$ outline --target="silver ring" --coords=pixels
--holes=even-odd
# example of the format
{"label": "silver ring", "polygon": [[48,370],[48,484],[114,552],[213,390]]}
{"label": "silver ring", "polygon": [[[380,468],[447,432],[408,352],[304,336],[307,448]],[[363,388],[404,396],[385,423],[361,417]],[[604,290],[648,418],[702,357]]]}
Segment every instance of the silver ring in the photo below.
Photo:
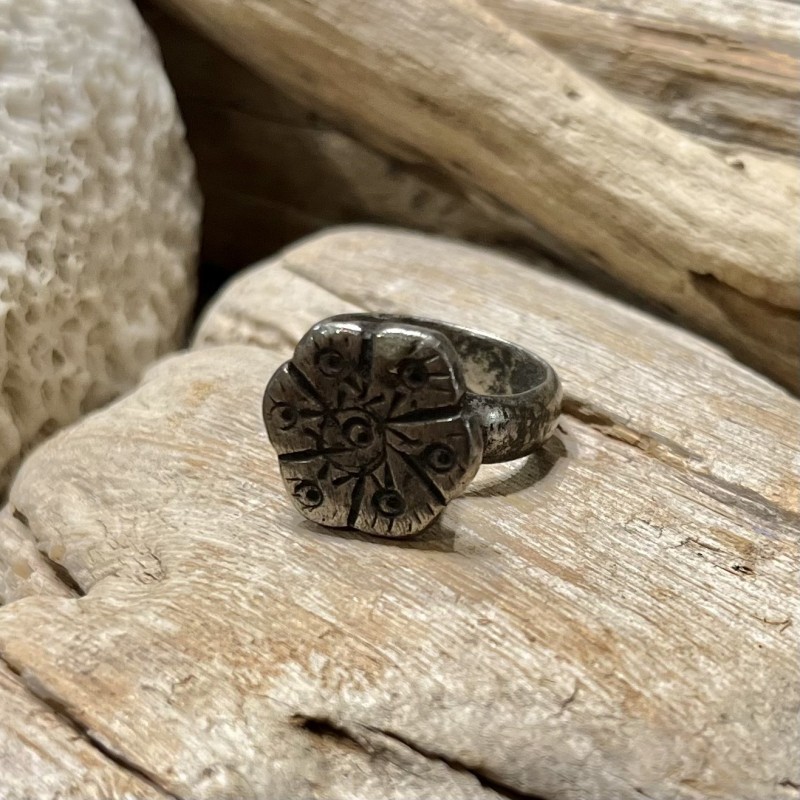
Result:
{"label": "silver ring", "polygon": [[546,361],[514,344],[443,322],[408,316],[354,314],[331,317],[314,325],[297,344],[293,357],[278,368],[265,389],[263,414],[268,436],[278,455],[282,478],[296,508],[308,519],[329,527],[348,528],[382,536],[401,537],[420,532],[441,513],[448,502],[466,488],[481,464],[505,461],[527,456],[550,436],[559,417],[562,393],[558,376]]}

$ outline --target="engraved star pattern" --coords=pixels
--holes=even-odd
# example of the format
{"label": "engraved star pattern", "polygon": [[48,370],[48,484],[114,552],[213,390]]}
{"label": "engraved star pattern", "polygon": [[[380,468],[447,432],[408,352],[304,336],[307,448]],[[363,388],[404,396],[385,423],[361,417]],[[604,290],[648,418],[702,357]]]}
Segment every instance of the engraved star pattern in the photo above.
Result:
{"label": "engraved star pattern", "polygon": [[465,386],[458,359],[449,342],[436,333],[411,326],[353,320],[319,323],[298,344],[292,359],[281,366],[269,382],[264,397],[263,411],[269,437],[277,452],[283,481],[298,510],[312,521],[335,527],[346,527],[386,536],[403,536],[419,532],[439,514],[450,499],[461,492],[473,477],[480,462],[481,438],[477,425],[465,411]]}

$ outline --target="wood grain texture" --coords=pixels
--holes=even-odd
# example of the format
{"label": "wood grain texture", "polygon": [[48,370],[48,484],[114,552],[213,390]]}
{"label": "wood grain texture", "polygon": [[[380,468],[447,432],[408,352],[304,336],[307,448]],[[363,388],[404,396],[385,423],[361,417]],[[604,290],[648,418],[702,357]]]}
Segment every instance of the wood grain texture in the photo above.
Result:
{"label": "wood grain texture", "polygon": [[[10,509],[38,550],[53,553],[85,597],[57,597],[47,590],[0,609],[0,653],[32,693],[47,697],[131,768],[174,796],[189,798],[558,798],[789,800],[797,797],[798,605],[797,401],[701,340],[595,294],[482,250],[413,235],[353,228],[309,241],[236,280],[199,326],[196,351],[158,364],[135,393],[51,440],[28,459],[12,488]],[[361,308],[432,314],[513,338],[554,362],[570,398],[560,432],[540,454],[522,462],[484,467],[468,492],[449,506],[438,526],[419,539],[397,544],[327,531],[302,521],[287,503],[259,415],[263,385],[309,323],[322,316]],[[17,768],[12,746],[2,766],[20,788],[33,779]]]}
{"label": "wood grain texture", "polygon": [[476,189],[533,222],[574,261],[588,262],[642,294],[674,310],[693,326],[725,343],[746,360],[794,388],[799,388],[797,249],[796,245],[797,171],[794,166],[773,163],[753,155],[729,159],[622,102],[472,0],[449,0],[434,6],[424,2],[354,4],[347,2],[227,4],[218,0],[164,0],[260,74],[275,81],[377,146],[441,168],[456,182]]}
{"label": "wood grain texture", "polygon": [[[204,259],[228,269],[242,268],[302,236],[329,225],[348,222],[379,221],[520,249],[543,240],[543,233],[517,213],[469,191],[433,165],[386,154],[340,130],[244,66],[202,34],[146,0],[139,0],[138,7],[156,36],[186,124],[205,199]],[[743,149],[769,156],[798,152],[797,118],[800,93],[795,77],[800,67],[795,49],[800,23],[787,4],[758,0],[738,9],[730,3],[681,1],[647,6],[622,2],[597,4],[540,0],[485,0],[483,4],[519,31],[536,38],[628,102],[719,149],[733,163]]]}
{"label": "wood grain texture", "polygon": [[246,267],[307,234],[332,225],[351,222],[383,222],[531,251],[542,235],[533,224],[515,212],[465,189],[434,166],[381,152],[330,123],[245,67],[208,39],[156,6],[140,1],[138,6],[159,40],[167,72],[175,89],[187,131],[187,137],[196,161],[204,198],[203,256],[206,261],[231,271]]}
{"label": "wood grain texture", "polygon": [[75,587],[64,584],[64,574],[59,575],[58,559],[63,555],[57,546],[51,557],[49,553],[39,551],[27,535],[25,515],[6,507],[0,513],[0,597],[5,604],[31,595],[47,594],[68,597],[76,596]]}
{"label": "wood grain texture", "polygon": [[4,664],[0,665],[0,793],[5,800],[37,800],[56,797],[60,800],[108,800],[113,797],[128,800],[166,800],[169,796],[155,788],[146,777],[137,775],[126,766],[118,764],[105,750],[104,746],[59,710],[56,703],[51,707],[52,698],[45,700],[35,697],[25,684],[35,680],[28,675],[24,681]]}
{"label": "wood grain texture", "polygon": [[632,104],[686,132],[701,135],[710,142],[743,145],[758,152],[798,154],[798,116],[800,112],[800,91],[797,83],[800,28],[800,18],[794,5],[776,0],[733,2],[726,0],[661,0],[644,4],[635,0],[607,0],[601,4],[588,0],[481,0],[483,6],[497,14],[515,29],[538,40]]}
{"label": "wood grain texture", "polygon": [[237,342],[285,349],[315,322],[342,307],[342,311],[371,310],[419,314],[481,329],[526,344],[552,362],[564,382],[570,410],[619,439],[724,484],[744,487],[767,503],[800,513],[796,438],[800,430],[799,404],[751,371],[736,364],[718,348],[697,337],[591,291],[528,268],[524,263],[488,250],[433,237],[366,226],[353,226],[322,234],[288,250],[266,268],[255,268],[232,280],[201,321],[196,334],[196,345]]}

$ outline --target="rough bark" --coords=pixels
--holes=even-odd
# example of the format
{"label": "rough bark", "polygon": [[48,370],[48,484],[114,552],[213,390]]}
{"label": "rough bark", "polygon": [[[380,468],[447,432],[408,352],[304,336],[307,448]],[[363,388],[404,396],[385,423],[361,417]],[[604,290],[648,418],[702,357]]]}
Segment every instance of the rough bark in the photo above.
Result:
{"label": "rough bark", "polygon": [[[170,358],[153,368],[138,391],[46,443],[26,462],[13,487],[8,512],[37,549],[58,562],[83,598],[49,586],[0,610],[0,654],[29,692],[49,702],[130,771],[172,795],[189,798],[600,798],[677,800],[797,798],[797,631],[798,597],[797,401],[698,338],[588,291],[483,250],[407,234],[355,228],[312,240],[236,280],[204,318],[194,353]],[[520,463],[484,467],[465,496],[451,503],[440,523],[419,539],[389,543],[306,525],[287,503],[260,419],[260,398],[267,378],[306,327],[321,316],[358,308],[396,310],[444,317],[514,339],[548,357],[562,374],[569,399],[559,433],[540,454]],[[4,710],[4,778],[19,796],[57,796],[69,776],[43,766],[35,778],[18,760],[31,746]]]}

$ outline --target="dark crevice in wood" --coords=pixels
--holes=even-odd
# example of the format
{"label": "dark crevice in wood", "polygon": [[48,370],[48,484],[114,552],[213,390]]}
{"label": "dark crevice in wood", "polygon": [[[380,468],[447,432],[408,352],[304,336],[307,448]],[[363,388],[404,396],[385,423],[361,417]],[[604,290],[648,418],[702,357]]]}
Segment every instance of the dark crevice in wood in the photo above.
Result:
{"label": "dark crevice in wood", "polygon": [[[38,547],[38,543],[31,533],[30,535],[43,561],[49,566],[57,580],[61,582],[71,593],[81,597],[85,596],[86,593],[80,584],[64,565],[55,561],[46,553]],[[21,525],[30,532],[31,528],[29,517],[17,508],[12,506],[12,517],[21,523]]]}
{"label": "dark crevice in wood", "polygon": [[43,560],[51,569],[56,578],[73,593],[79,597],[83,597],[87,594],[75,578],[72,575],[65,566],[53,560],[46,554],[40,550],[40,554]]}
{"label": "dark crevice in wood", "polygon": [[440,761],[455,771],[466,773],[473,776],[482,786],[509,800],[546,800],[543,797],[518,791],[514,788],[500,782],[482,772],[468,766],[458,761],[421,747],[409,740],[393,732],[377,728],[366,726],[370,730],[394,740],[426,758]]}
{"label": "dark crevice in wood", "polygon": [[[731,355],[746,365],[761,372],[796,395],[800,394],[800,371],[795,367],[800,356],[800,339],[797,332],[800,321],[800,310],[750,296],[710,274],[690,273],[691,286],[703,300],[711,303],[726,319],[730,325],[744,335],[747,340],[730,336],[718,337]],[[762,363],[763,358],[754,356],[748,349],[751,345],[771,353],[774,359],[769,363]],[[708,332],[704,329],[701,321],[683,320],[684,326],[705,336]]]}
{"label": "dark crevice in wood", "polygon": [[19,680],[21,686],[32,696],[49,708],[57,718],[75,732],[78,737],[101,756],[110,761],[120,769],[146,784],[166,798],[173,800],[184,800],[179,796],[169,791],[158,783],[155,777],[146,770],[100,741],[84,723],[72,715],[67,705],[40,688],[38,682],[32,683],[25,673],[23,668],[9,660],[5,652],[0,652],[0,660]]}
{"label": "dark crevice in wood", "polygon": [[[420,746],[414,742],[396,733],[379,728],[357,723],[358,727],[387,738],[391,739],[430,761],[438,761],[454,771],[471,776],[476,779],[481,786],[508,800],[547,800],[541,796],[524,793],[499,781],[486,773],[471,767],[461,762]],[[296,725],[313,734],[342,740],[355,745],[372,756],[376,755],[360,738],[354,735],[345,727],[324,718],[313,718],[298,714],[291,719]]]}
{"label": "dark crevice in wood", "polygon": [[675,459],[687,462],[696,462],[702,460],[700,456],[668,438],[652,432],[646,433],[637,430],[605,410],[586,402],[566,395],[563,402],[563,413],[575,418],[613,439],[635,447],[656,458],[660,455],[669,454],[667,458],[659,458],[666,463],[674,463]]}
{"label": "dark crevice in wood", "polygon": [[752,489],[724,480],[713,474],[691,472],[682,478],[683,482],[724,504],[733,507],[739,512],[773,525],[790,528],[800,534],[800,514],[783,508]]}
{"label": "dark crevice in wood", "polygon": [[800,531],[800,514],[784,508],[752,489],[727,481],[709,472],[691,467],[693,462],[702,461],[700,457],[678,444],[656,434],[639,432],[604,410],[574,398],[565,397],[563,407],[564,413],[582,422],[605,436],[638,449],[672,467],[679,466],[683,474],[681,480],[715,500],[766,522],[792,527]]}
{"label": "dark crevice in wood", "polygon": [[[691,273],[690,278],[693,285],[699,292],[719,305],[725,313],[734,318],[735,322],[747,322],[754,310],[762,311],[766,320],[783,320],[794,326],[800,321],[800,314],[799,310],[748,295],[738,289],[710,274]],[[735,301],[744,306],[744,313],[733,306]],[[752,333],[766,336],[771,332],[756,330]]]}

